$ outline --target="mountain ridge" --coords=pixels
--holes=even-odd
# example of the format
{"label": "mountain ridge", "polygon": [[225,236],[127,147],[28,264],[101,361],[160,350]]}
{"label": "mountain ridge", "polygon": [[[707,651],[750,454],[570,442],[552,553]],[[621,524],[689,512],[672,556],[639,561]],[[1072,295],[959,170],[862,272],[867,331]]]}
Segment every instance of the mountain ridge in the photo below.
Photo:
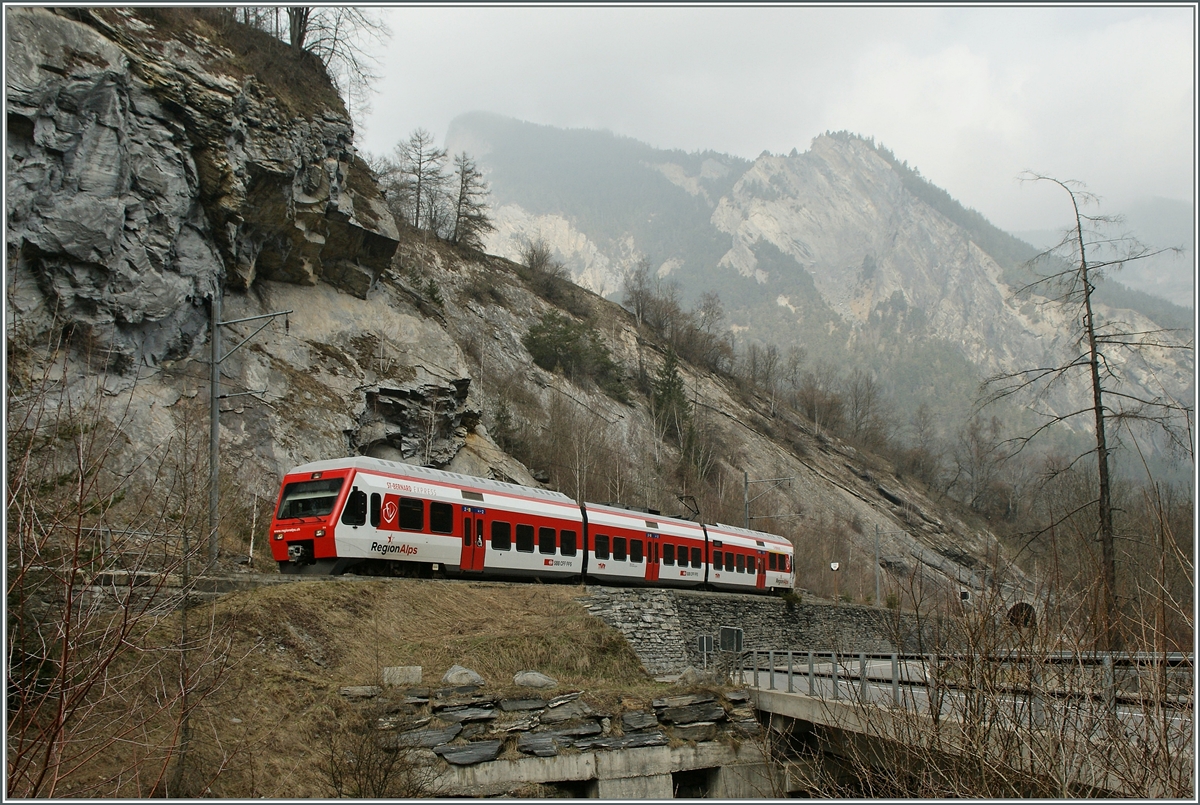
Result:
{"label": "mountain ridge", "polygon": [[[1013,289],[1027,282],[1026,262],[1039,250],[990,224],[979,212],[966,208],[874,140],[839,131],[818,136],[808,151],[740,160],[711,152],[666,151],[600,131],[556,130],[493,115],[466,114],[454,120],[446,139],[488,144],[481,164],[491,172],[499,226],[487,245],[489,251],[516,259],[523,244],[541,237],[582,283],[604,296],[618,296],[625,271],[648,259],[658,282],[676,283],[682,302],[694,304],[703,292],[716,291],[724,303],[731,334],[742,343],[802,344],[812,361],[863,366],[896,395],[899,410],[914,411],[921,403],[932,405],[949,420],[962,421],[972,412],[969,401],[950,402],[932,388],[963,385],[965,370],[979,383],[989,376],[1047,362],[1069,347],[1070,315],[1054,306],[1016,301]],[[1151,312],[1170,327],[1184,327],[1191,319],[1186,310],[1107,281],[1095,297],[1106,313],[1137,331],[1156,329]],[[552,188],[533,187],[533,173],[514,185],[507,181],[529,154],[544,152],[562,175]],[[919,363],[901,354],[882,360],[892,340],[903,340],[927,357]],[[1181,395],[1192,388],[1190,362],[1172,369]],[[925,373],[931,390],[904,389],[903,374]],[[929,370],[928,354],[939,355],[957,368],[948,373]],[[537,196],[534,206],[523,205],[525,193]],[[1136,382],[1157,383],[1143,372]],[[895,313],[904,307],[904,327]]]}

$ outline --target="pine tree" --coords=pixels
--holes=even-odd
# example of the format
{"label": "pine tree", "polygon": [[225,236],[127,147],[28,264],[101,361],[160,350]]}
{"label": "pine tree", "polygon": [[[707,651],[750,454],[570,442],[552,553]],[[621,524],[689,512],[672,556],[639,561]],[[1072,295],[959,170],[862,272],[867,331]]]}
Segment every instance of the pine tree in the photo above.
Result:
{"label": "pine tree", "polygon": [[655,416],[664,435],[673,435],[678,444],[683,444],[687,435],[691,418],[691,406],[687,399],[685,386],[678,370],[678,359],[673,349],[668,349],[664,362],[653,382],[652,399]]}

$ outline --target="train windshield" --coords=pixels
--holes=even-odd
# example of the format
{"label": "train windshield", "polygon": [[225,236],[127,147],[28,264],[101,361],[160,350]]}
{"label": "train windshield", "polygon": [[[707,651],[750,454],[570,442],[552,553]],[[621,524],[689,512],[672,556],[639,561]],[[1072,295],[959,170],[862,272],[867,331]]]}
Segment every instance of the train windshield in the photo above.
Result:
{"label": "train windshield", "polygon": [[344,481],[343,477],[290,483],[285,486],[277,516],[278,520],[295,519],[310,517],[327,517],[332,512],[340,490]]}

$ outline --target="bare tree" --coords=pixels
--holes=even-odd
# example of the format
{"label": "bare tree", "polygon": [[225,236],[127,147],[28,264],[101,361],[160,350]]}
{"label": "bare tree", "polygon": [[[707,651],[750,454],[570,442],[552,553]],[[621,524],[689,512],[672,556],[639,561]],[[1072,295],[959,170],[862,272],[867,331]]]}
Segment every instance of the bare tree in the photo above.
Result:
{"label": "bare tree", "polygon": [[1009,456],[1010,446],[1004,438],[1004,426],[1000,419],[994,416],[987,420],[977,416],[967,422],[959,431],[952,455],[954,475],[948,480],[948,490],[973,509],[982,512],[997,513],[992,503],[994,494],[1001,481],[1002,467]]}
{"label": "bare tree", "polygon": [[446,150],[436,147],[432,134],[424,128],[418,128],[412,132],[408,140],[396,145],[396,155],[399,166],[400,177],[396,187],[402,197],[397,201],[407,213],[406,220],[415,228],[429,228],[431,223],[436,223],[438,216],[436,211],[439,194],[444,188],[446,180],[444,169]]}
{"label": "bare tree", "polygon": [[485,232],[494,231],[495,227],[487,213],[486,199],[489,188],[475,162],[465,151],[454,157],[456,193],[453,206],[453,220],[449,238],[450,242],[476,249],[481,249],[483,245],[482,239]]}
{"label": "bare tree", "polygon": [[[373,83],[379,78],[374,72],[379,64],[371,50],[387,41],[393,34],[375,10],[358,7],[332,5],[296,7],[260,7],[248,6],[233,9],[233,18],[288,43],[296,54],[311,53],[319,59],[347,104],[355,106],[360,114],[367,111]],[[281,17],[281,11],[286,16],[286,24]]]}
{"label": "bare tree", "polygon": [[807,351],[803,346],[791,345],[788,350],[784,366],[783,375],[792,393],[792,405],[796,404],[796,395],[801,385],[803,377],[802,369],[807,357]]}
{"label": "bare tree", "polygon": [[377,65],[377,60],[371,53],[373,47],[381,44],[391,37],[391,31],[374,10],[357,7],[335,5],[316,7],[287,7],[288,29],[288,42],[294,51],[306,51],[319,57],[344,98],[356,104],[360,113],[366,111],[372,84],[379,78],[373,71]]}
{"label": "bare tree", "polygon": [[822,429],[837,431],[842,425],[844,414],[844,402],[838,391],[841,384],[840,377],[836,367],[829,363],[822,361],[805,373],[797,394],[798,402],[802,412],[809,417],[819,433]]}
{"label": "bare tree", "polygon": [[1166,328],[1135,331],[1119,322],[1101,320],[1093,297],[1104,272],[1167,250],[1151,250],[1129,236],[1114,232],[1121,221],[1117,217],[1085,214],[1083,208],[1098,201],[1081,183],[1028,172],[1023,180],[1049,182],[1065,190],[1072,204],[1073,224],[1057,245],[1035,257],[1030,266],[1049,270],[1018,292],[1025,295],[1042,295],[1052,303],[1072,312],[1071,320],[1078,323],[1073,353],[1057,364],[998,374],[985,383],[984,405],[1025,392],[1035,392],[1040,402],[1051,388],[1081,381],[1089,391],[1090,400],[1061,413],[1045,405],[1034,408],[1045,420],[1030,434],[1017,438],[1017,450],[1051,427],[1081,418],[1090,419],[1095,441],[1094,453],[1097,473],[1096,532],[1102,553],[1102,607],[1100,628],[1103,645],[1111,649],[1119,646],[1115,538],[1113,519],[1110,423],[1138,421],[1156,426],[1173,443],[1190,453],[1192,409],[1164,390],[1158,394],[1141,390],[1128,381],[1126,366],[1174,350],[1193,351],[1193,344]]}
{"label": "bare tree", "polygon": [[639,259],[635,266],[624,274],[623,294],[624,292],[623,305],[633,313],[639,326],[645,323],[653,292],[650,274],[651,267],[649,261],[644,257]]}
{"label": "bare tree", "polygon": [[[199,793],[195,776],[218,771],[189,766],[190,714],[217,685],[227,658],[227,638],[202,627],[194,633],[172,629],[176,609],[190,592],[187,563],[199,542],[205,510],[202,483],[203,429],[198,411],[182,414],[175,437],[146,455],[132,455],[126,434],[137,389],[115,390],[109,376],[74,365],[60,341],[33,348],[19,336],[9,348],[33,357],[8,366],[6,509],[7,700],[6,739],[6,794],[12,797],[113,795],[129,771],[143,784],[137,795]],[[97,762],[118,773],[112,780],[94,774]],[[183,570],[183,589],[169,589],[168,579]]]}
{"label": "bare tree", "polygon": [[883,408],[884,404],[881,391],[870,374],[860,368],[855,368],[846,380],[843,395],[846,405],[847,425],[851,437],[861,444],[868,445],[877,443],[886,429]]}
{"label": "bare tree", "polygon": [[941,455],[938,446],[937,425],[931,410],[923,401],[911,415],[909,425],[910,436],[908,446],[903,455],[903,464],[908,472],[912,473],[928,485],[934,485],[939,473],[941,464]]}

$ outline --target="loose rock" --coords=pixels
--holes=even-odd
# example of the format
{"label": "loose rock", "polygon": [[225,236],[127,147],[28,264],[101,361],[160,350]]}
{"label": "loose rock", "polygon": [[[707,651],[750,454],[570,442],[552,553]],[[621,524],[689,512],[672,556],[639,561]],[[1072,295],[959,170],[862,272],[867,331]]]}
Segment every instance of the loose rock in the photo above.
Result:
{"label": "loose rock", "polygon": [[513,680],[514,684],[525,687],[542,688],[551,688],[556,687],[558,683],[555,679],[536,671],[522,671],[513,676]]}
{"label": "loose rock", "polygon": [[449,669],[442,678],[442,684],[454,686],[463,686],[470,685],[479,686],[485,684],[483,678],[473,670],[455,664]]}

